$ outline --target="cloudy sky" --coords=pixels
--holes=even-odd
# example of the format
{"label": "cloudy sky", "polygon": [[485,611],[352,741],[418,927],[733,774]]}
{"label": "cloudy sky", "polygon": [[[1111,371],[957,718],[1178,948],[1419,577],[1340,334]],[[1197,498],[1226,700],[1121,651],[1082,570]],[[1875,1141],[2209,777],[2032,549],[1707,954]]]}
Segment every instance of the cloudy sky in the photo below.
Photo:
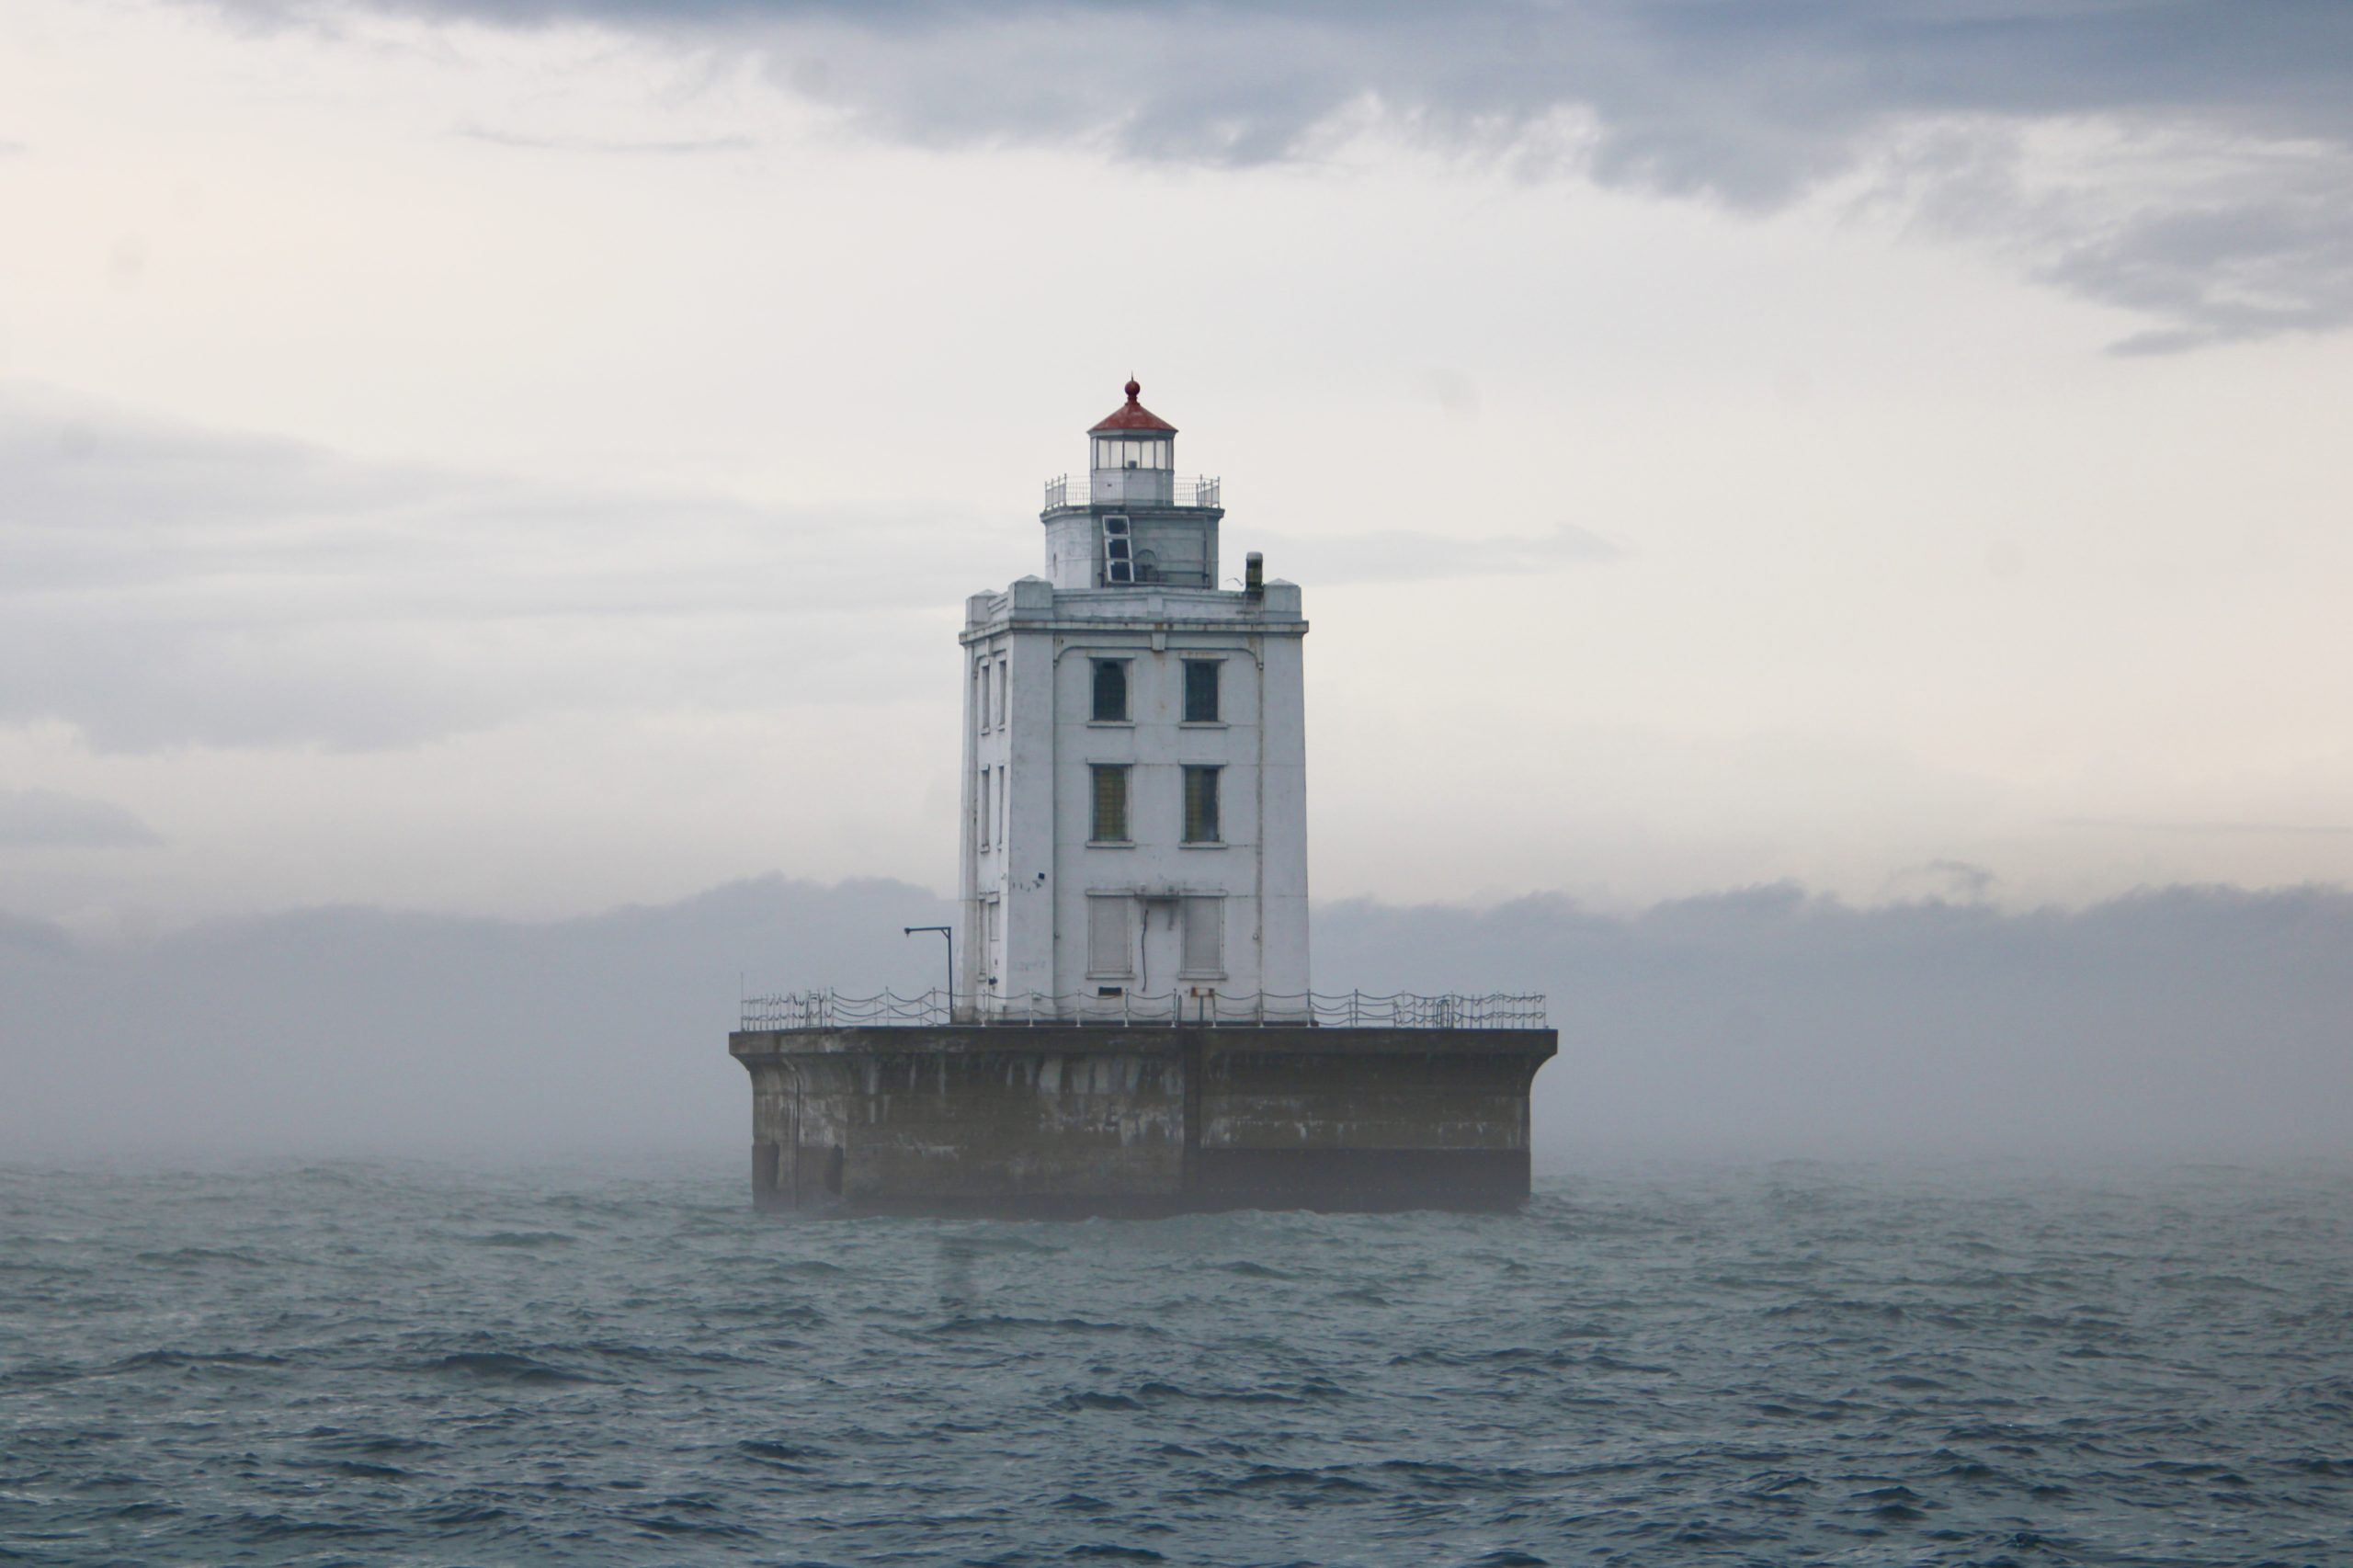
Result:
{"label": "cloudy sky", "polygon": [[1308,595],[1313,885],[1323,896],[1480,903],[1545,892],[1610,911],[1781,881],[1864,908],[1938,899],[2064,911],[2181,881],[2268,887],[2353,881],[2353,9],[2336,0],[1502,0],[1495,5],[538,0],[14,0],[0,11],[0,915],[96,938],[330,903],[532,920],[681,898],[742,876],[951,884],[961,597],[1037,568],[1039,482],[1070,468],[1131,370],[1182,433],[1180,465],[1225,477],[1230,549],[1258,548]]}

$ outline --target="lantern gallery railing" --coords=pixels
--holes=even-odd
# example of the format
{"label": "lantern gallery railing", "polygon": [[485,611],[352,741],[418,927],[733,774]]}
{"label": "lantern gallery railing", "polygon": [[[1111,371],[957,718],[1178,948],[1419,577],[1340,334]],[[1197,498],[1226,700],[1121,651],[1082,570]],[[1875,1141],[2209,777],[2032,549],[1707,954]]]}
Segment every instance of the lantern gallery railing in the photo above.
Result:
{"label": "lantern gallery railing", "polygon": [[[1044,482],[1044,509],[1085,508],[1092,505],[1109,506],[1127,506],[1143,509],[1165,506],[1214,508],[1222,506],[1222,479],[1209,476],[1159,476],[1157,471],[1136,470],[1124,474],[1118,493],[1093,497],[1090,479],[1058,476]],[[1155,496],[1154,477],[1165,478],[1168,494]]]}
{"label": "lantern gallery railing", "polygon": [[1547,998],[1540,994],[1435,995],[1364,994],[1236,994],[1199,989],[1151,996],[1128,993],[1053,996],[1039,994],[975,997],[935,990],[913,995],[847,996],[828,989],[746,998],[742,1004],[742,1031],[823,1030],[849,1028],[971,1025],[1032,1028],[1078,1024],[1200,1025],[1222,1027],[1310,1026],[1388,1028],[1545,1028]]}

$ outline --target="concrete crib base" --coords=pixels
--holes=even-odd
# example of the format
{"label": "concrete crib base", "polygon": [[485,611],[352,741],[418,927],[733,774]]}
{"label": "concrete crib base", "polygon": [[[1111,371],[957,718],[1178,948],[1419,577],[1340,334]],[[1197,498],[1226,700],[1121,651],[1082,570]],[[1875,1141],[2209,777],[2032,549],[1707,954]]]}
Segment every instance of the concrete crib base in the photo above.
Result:
{"label": "concrete crib base", "polygon": [[737,1032],[729,1046],[754,1081],[754,1200],[765,1210],[845,1213],[1145,1215],[1233,1208],[1497,1210],[1518,1207],[1529,1192],[1529,1085],[1558,1046],[1552,1030],[1075,1026],[965,1026]]}

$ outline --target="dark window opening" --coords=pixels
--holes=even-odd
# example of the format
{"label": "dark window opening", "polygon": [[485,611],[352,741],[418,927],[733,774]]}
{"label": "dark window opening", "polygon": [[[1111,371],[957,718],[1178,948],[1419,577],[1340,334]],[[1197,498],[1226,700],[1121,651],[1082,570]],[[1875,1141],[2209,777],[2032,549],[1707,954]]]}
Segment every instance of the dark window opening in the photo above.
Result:
{"label": "dark window opening", "polygon": [[1188,722],[1213,722],[1219,720],[1219,696],[1221,662],[1212,660],[1189,660],[1185,663],[1185,721]]}
{"label": "dark window opening", "polygon": [[1092,716],[1094,720],[1124,722],[1129,718],[1127,661],[1113,659],[1094,660],[1094,676]]}

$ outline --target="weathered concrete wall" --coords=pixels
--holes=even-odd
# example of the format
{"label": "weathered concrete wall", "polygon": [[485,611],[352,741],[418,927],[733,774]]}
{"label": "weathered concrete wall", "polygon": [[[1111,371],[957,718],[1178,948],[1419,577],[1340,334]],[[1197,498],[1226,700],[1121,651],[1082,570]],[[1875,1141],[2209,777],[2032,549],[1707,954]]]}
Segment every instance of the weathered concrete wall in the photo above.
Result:
{"label": "weathered concrete wall", "polygon": [[1047,1212],[1150,1212],[1235,1206],[1355,1209],[1513,1207],[1528,1194],[1529,1164],[1529,1083],[1557,1047],[1552,1030],[962,1027],[740,1032],[730,1042],[754,1081],[754,1195],[762,1207],[803,1210]]}
{"label": "weathered concrete wall", "polygon": [[[1541,1060],[1515,1052],[1449,1050],[1312,1053],[1301,1049],[1253,1050],[1247,1047],[1209,1050],[1204,1055],[1199,1142],[1203,1148],[1388,1148],[1525,1149],[1528,1142],[1527,1097],[1533,1072]],[[1414,1030],[1412,1036],[1458,1040],[1470,1031]],[[1498,1031],[1474,1031],[1483,1040]]]}

